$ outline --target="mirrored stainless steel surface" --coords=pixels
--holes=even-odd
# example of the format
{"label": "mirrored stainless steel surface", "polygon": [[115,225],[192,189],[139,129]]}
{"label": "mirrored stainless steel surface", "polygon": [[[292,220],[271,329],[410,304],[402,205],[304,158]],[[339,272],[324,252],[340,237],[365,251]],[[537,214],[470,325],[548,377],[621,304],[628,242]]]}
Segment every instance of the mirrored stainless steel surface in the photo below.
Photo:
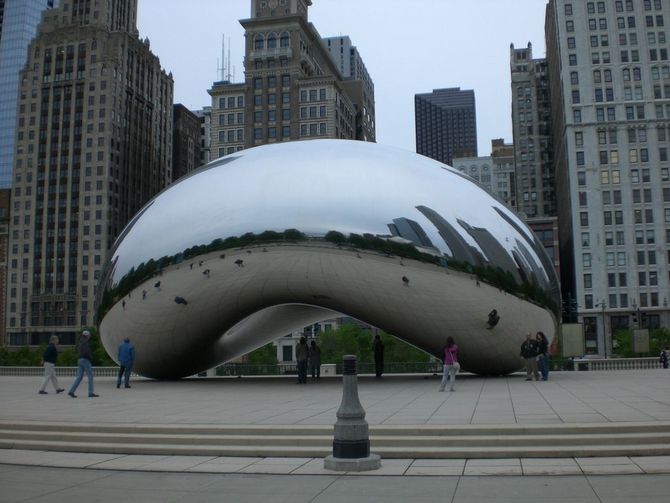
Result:
{"label": "mirrored stainless steel surface", "polygon": [[[103,344],[113,358],[122,339],[130,336],[137,348],[136,371],[156,378],[172,378],[190,375],[236,357],[303,326],[343,313],[378,327],[434,355],[439,355],[446,338],[452,335],[460,347],[462,368],[480,374],[505,374],[521,368],[519,349],[526,333],[542,330],[551,341],[556,332],[560,300],[555,272],[540,242],[515,213],[469,178],[447,166],[411,152],[369,143],[339,140],[316,140],[262,146],[215,160],[155,197],[129,224],[115,244],[98,288],[98,313]],[[495,309],[499,320],[491,327],[488,314]]]}

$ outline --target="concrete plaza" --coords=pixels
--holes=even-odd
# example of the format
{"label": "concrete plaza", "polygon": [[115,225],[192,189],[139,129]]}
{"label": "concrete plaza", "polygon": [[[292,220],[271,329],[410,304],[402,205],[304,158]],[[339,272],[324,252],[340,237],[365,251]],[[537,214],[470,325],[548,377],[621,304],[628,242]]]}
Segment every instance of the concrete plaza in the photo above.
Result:
{"label": "concrete plaza", "polygon": [[[149,455],[0,449],[0,501],[113,501],[121,499],[136,501],[311,501],[315,502],[348,501],[510,501],[521,502],[542,499],[583,502],[670,501],[670,456],[472,459],[385,459],[380,470],[356,474],[327,472],[321,458]],[[422,425],[609,424],[636,422],[655,424],[670,422],[670,371],[656,370],[606,372],[555,372],[548,382],[526,382],[521,374],[494,378],[460,375],[455,393],[438,392],[439,376],[386,376],[380,380],[365,376],[359,378],[359,394],[370,425],[418,426]],[[37,395],[40,377],[1,377],[0,382],[0,421],[41,421],[133,424],[254,425],[332,425],[341,397],[341,379],[333,378],[298,386],[291,378],[193,379],[171,382],[136,379],[130,389],[116,389],[113,378],[96,378],[97,398],[87,398],[84,382],[75,400],[64,394]],[[72,379],[60,379],[65,388]]]}
{"label": "concrete plaza", "polygon": [[[438,392],[439,376],[386,376],[379,380],[366,376],[359,377],[359,394],[369,425],[555,424],[562,423],[601,423],[647,421],[670,421],[670,370],[654,369],[633,371],[554,372],[547,382],[526,382],[522,374],[488,378],[467,374],[458,376],[455,392]],[[309,425],[333,425],[342,394],[341,378],[323,378],[318,382],[309,381],[307,385],[296,385],[292,378],[212,378],[171,381],[133,380],[131,390],[117,389],[113,378],[96,378],[95,390],[101,398],[87,399],[85,379],[77,391],[79,398],[71,400],[66,393],[57,395],[49,388],[49,395],[37,395],[41,377],[0,377],[0,420],[51,421],[78,421],[147,424]],[[67,389],[72,382],[72,378],[60,378],[61,385]]]}

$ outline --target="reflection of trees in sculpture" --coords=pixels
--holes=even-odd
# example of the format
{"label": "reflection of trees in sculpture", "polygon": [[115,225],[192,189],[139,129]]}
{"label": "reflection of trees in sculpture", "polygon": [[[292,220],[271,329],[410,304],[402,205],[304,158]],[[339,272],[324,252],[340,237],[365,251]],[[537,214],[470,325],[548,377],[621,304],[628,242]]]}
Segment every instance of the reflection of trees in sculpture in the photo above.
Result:
{"label": "reflection of trees in sculpture", "polygon": [[[375,251],[388,257],[396,256],[405,259],[442,266],[474,275],[479,279],[508,293],[526,298],[546,307],[555,308],[554,303],[537,283],[534,276],[519,283],[512,272],[498,266],[482,265],[473,265],[467,262],[455,260],[447,256],[440,257],[420,251],[412,243],[400,243],[369,234],[361,235],[352,233],[347,236],[337,231],[330,231],[322,238],[309,237],[295,229],[287,229],[281,232],[267,230],[261,233],[247,233],[241,236],[232,236],[225,239],[218,238],[207,244],[190,247],[176,254],[142,262],[137,268],[131,268],[114,287],[104,289],[97,312],[98,320],[118,301],[144,282],[162,273],[165,268],[214,252],[236,248],[241,249],[253,245],[327,241],[336,245],[340,248],[349,247],[352,251],[363,250]],[[225,259],[225,253],[220,257]]]}

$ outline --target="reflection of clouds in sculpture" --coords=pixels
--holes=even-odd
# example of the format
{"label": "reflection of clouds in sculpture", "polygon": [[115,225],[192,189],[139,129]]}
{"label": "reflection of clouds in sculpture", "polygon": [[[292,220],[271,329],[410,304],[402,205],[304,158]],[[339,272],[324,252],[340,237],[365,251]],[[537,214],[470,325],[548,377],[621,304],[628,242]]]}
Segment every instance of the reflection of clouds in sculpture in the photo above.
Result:
{"label": "reflection of clouds in sculpture", "polygon": [[[433,160],[404,151],[361,142],[318,140],[254,148],[217,160],[163,192],[150,203],[116,243],[100,289],[101,330],[106,347],[111,348],[122,332],[162,346],[156,357],[138,357],[137,368],[147,375],[168,377],[187,374],[229,359],[307,322],[337,311],[364,320],[437,355],[446,335],[451,333],[463,349],[464,368],[480,372],[508,372],[517,368],[517,327],[511,321],[523,318],[528,325],[522,331],[553,333],[558,302],[555,273],[546,266],[542,245],[512,211],[467,178]],[[149,292],[141,312],[133,308],[135,294],[121,317],[116,306],[134,290]],[[211,274],[205,282],[201,270],[196,284],[185,261],[201,261]],[[487,314],[495,306],[502,319],[492,332],[486,330]],[[174,305],[176,295],[188,299],[188,305]],[[189,361],[177,357],[177,348],[189,353]],[[160,273],[161,291],[151,288]],[[160,294],[170,301],[167,310]],[[485,338],[496,332],[496,341]]]}

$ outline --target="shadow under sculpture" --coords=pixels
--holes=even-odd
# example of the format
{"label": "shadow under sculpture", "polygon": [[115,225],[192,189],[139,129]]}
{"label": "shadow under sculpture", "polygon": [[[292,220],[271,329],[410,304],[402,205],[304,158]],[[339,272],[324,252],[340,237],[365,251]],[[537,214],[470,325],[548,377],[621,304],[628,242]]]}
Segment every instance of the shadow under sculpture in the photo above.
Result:
{"label": "shadow under sculpture", "polygon": [[[438,357],[449,334],[460,344],[462,369],[481,374],[505,374],[521,368],[518,349],[523,333],[543,331],[551,341],[555,337],[560,302],[556,275],[542,244],[514,212],[470,178],[445,165],[411,152],[364,142],[337,140],[317,140],[264,146],[245,150],[209,163],[156,196],[133,219],[119,236],[106,263],[98,290],[97,312],[103,345],[111,356],[125,336],[136,343],[136,373],[155,378],[177,378],[192,375],[237,357],[304,326],[344,314],[376,326]],[[491,328],[487,316],[494,308],[499,319]]]}

